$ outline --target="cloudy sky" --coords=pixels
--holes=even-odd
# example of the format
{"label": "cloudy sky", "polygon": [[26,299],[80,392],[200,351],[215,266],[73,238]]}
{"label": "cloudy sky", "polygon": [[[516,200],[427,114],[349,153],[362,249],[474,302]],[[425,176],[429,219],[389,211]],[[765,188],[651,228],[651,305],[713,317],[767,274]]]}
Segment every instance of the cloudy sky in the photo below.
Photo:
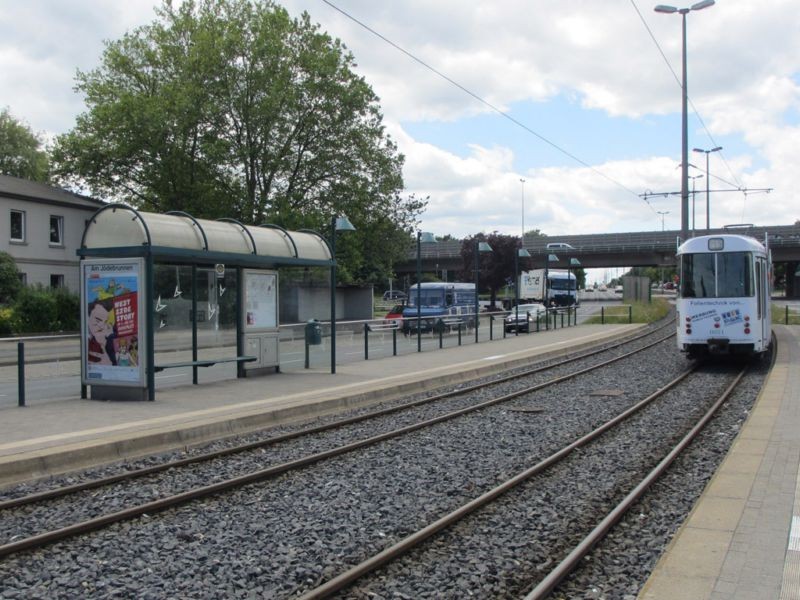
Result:
{"label": "cloudy sky", "polygon": [[[680,111],[681,27],[681,16],[654,13],[654,0],[498,0],[475,2],[448,0],[330,0],[338,7],[472,93],[467,93],[403,53],[322,0],[285,0],[282,4],[295,16],[304,10],[330,34],[341,39],[354,54],[360,72],[379,94],[387,128],[406,157],[404,174],[407,192],[431,197],[421,228],[438,234],[467,235],[480,231],[517,234],[523,225],[551,235],[658,230],[664,222],[667,229],[680,229],[680,195],[640,197],[643,193],[680,191]],[[788,224],[800,219],[800,196],[797,187],[800,141],[800,15],[796,0],[718,0],[715,6],[688,14],[689,137],[691,176],[705,173],[705,155],[690,152],[692,147],[724,149],[710,157],[711,226],[735,223]],[[152,0],[0,0],[0,104],[37,131],[52,135],[68,131],[85,104],[73,90],[75,70],[97,66],[104,42],[154,18]],[[697,228],[705,228],[705,177],[696,180]],[[772,187],[771,194],[754,191]]]}

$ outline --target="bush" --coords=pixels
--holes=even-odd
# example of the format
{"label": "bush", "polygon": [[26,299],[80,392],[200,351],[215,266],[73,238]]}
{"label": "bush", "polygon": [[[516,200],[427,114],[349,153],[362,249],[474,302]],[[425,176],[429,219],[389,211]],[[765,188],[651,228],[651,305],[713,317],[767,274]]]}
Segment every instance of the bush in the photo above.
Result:
{"label": "bush", "polygon": [[22,287],[13,308],[13,316],[10,320],[13,330],[17,333],[35,333],[65,331],[78,331],[80,322],[79,297],[65,289],[50,289],[40,286]]}
{"label": "bush", "polygon": [[14,312],[12,308],[6,307],[4,308],[0,308],[0,335],[8,335],[12,334],[14,330],[13,327]]}
{"label": "bush", "polygon": [[15,261],[10,255],[4,252],[0,252],[0,304],[10,304],[14,302],[22,287]]}

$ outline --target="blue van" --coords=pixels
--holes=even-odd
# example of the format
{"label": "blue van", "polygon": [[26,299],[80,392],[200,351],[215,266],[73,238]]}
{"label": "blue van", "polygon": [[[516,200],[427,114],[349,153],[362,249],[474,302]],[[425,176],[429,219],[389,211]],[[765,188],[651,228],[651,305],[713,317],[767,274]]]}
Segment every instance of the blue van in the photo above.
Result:
{"label": "blue van", "polygon": [[417,284],[413,285],[409,288],[407,304],[403,312],[403,330],[406,334],[417,329],[417,297],[419,292],[420,300],[419,312],[420,316],[420,330],[430,332],[438,319],[444,317],[461,317],[466,325],[470,325],[474,322],[475,302],[475,283],[467,283],[429,282],[420,284],[418,293]]}

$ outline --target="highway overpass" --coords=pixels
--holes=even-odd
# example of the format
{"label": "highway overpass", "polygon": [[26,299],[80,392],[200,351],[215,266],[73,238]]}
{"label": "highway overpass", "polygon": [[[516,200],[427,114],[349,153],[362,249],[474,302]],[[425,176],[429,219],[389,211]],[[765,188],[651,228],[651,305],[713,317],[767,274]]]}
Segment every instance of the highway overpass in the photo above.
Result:
{"label": "highway overpass", "polygon": [[[675,266],[675,256],[680,230],[536,237],[526,236],[524,245],[531,255],[535,269],[544,267],[547,254],[556,254],[558,262],[548,264],[552,268],[567,268],[570,258],[577,258],[583,268],[601,268],[647,266]],[[731,233],[743,233],[763,240],[767,233],[774,261],[778,263],[800,263],[800,222],[794,225],[725,229],[697,230],[696,235]],[[460,239],[421,245],[422,268],[424,272],[448,272],[452,280],[454,273],[463,270]],[[416,273],[416,245],[409,250],[406,261],[395,266],[398,276]],[[573,249],[547,250],[545,244],[559,242],[569,244]]]}

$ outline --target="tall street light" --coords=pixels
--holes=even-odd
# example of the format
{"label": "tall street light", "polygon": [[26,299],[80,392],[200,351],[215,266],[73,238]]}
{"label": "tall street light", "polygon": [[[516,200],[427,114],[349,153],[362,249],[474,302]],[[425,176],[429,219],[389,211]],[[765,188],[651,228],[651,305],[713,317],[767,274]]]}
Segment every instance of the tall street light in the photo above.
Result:
{"label": "tall street light", "polygon": [[706,230],[710,230],[710,186],[709,163],[709,154],[724,149],[720,146],[707,150],[699,148],[693,148],[693,151],[699,153],[705,153],[706,157]]}
{"label": "tall street light", "polygon": [[653,9],[657,12],[666,14],[679,13],[682,17],[682,161],[681,196],[681,235],[684,242],[688,239],[688,192],[688,105],[686,45],[686,15],[691,11],[702,10],[715,4],[715,0],[703,0],[687,8],[678,8],[666,5],[658,5]]}
{"label": "tall street light", "polygon": [[520,181],[522,185],[521,200],[521,248],[525,249],[524,248],[524,235],[525,231],[524,224],[524,216],[525,212],[524,205],[524,186],[526,181],[524,178],[520,178],[519,182]]}
{"label": "tall street light", "polygon": [[691,228],[693,236],[695,231],[696,225],[695,201],[696,199],[696,188],[695,190],[696,179],[705,177],[703,174],[693,176],[689,176],[689,179],[692,179],[692,192],[691,190],[692,198],[692,219]]}
{"label": "tall street light", "polygon": [[516,320],[515,335],[519,336],[519,308],[520,298],[519,291],[520,281],[519,262],[519,258],[530,258],[530,253],[523,247],[517,249],[515,256],[514,270],[515,274],[515,310]]}
{"label": "tall street light", "polygon": [[[579,259],[573,257],[569,259],[568,269],[568,276],[567,283],[568,291],[571,292],[572,290],[571,285],[571,268],[573,267],[577,268],[581,266]],[[577,273],[574,291],[575,295],[574,300],[575,300],[574,304],[578,305],[577,304],[578,291],[577,286]]]}
{"label": "tall street light", "polygon": [[336,374],[336,278],[337,274],[336,257],[336,236],[338,231],[355,231],[355,228],[347,217],[339,217],[333,216],[331,222],[331,257],[333,261],[331,268],[331,340],[330,344],[331,350],[331,373]]}
{"label": "tall street light", "polygon": [[418,231],[417,234],[417,292],[416,296],[417,316],[417,340],[418,352],[421,352],[421,243],[436,243],[434,233]]}
{"label": "tall street light", "polygon": [[548,287],[549,277],[549,263],[553,262],[557,263],[559,259],[557,255],[553,254],[548,254],[545,262],[544,285],[544,297],[543,302],[546,308],[550,307]]}
{"label": "tall street light", "polygon": [[666,231],[665,230],[664,219],[664,217],[667,213],[668,215],[670,211],[657,211],[657,215],[658,213],[661,217],[662,223],[662,232]]}
{"label": "tall street light", "polygon": [[486,242],[475,240],[475,318],[475,343],[478,343],[479,311],[479,301],[478,297],[479,293],[479,254],[482,252],[492,252],[491,246]]}

